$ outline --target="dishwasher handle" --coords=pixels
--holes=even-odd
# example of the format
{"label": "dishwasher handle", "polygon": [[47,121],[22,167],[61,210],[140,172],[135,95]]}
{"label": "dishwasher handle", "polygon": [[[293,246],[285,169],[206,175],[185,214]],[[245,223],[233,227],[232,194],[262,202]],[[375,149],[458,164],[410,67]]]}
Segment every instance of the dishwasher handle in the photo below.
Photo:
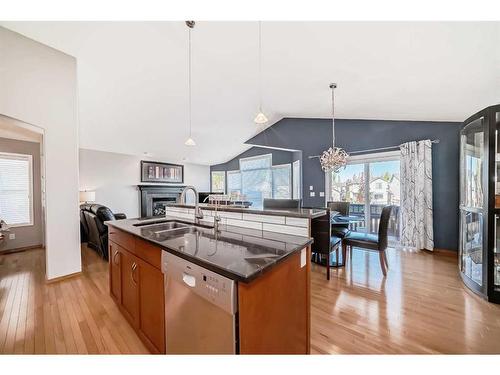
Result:
{"label": "dishwasher handle", "polygon": [[190,287],[195,287],[196,285],[196,279],[194,276],[189,274],[185,272],[183,272],[182,279],[184,283]]}

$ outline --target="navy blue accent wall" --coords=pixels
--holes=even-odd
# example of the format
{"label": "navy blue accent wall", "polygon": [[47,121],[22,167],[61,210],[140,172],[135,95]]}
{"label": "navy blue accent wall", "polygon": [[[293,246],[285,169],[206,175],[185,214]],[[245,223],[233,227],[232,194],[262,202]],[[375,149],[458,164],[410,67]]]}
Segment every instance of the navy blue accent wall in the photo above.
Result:
{"label": "navy blue accent wall", "polygon": [[[336,144],[351,152],[375,148],[394,146],[409,141],[427,139],[440,139],[440,144],[433,144],[433,191],[435,247],[440,248],[458,250],[459,161],[459,129],[460,123],[448,122],[365,120],[346,120],[338,119],[336,123]],[[298,150],[302,151],[303,202],[304,206],[324,206],[325,202],[324,198],[319,197],[319,193],[325,189],[325,177],[320,167],[318,159],[309,159],[308,156],[317,155],[330,146],[332,141],[331,119],[309,119],[285,118],[247,141],[247,144]],[[316,197],[309,197],[309,185],[313,186]]]}
{"label": "navy blue accent wall", "polygon": [[272,154],[272,165],[289,164],[298,159],[293,158],[295,153],[288,151],[271,149],[262,147],[253,147],[240,154],[226,163],[217,164],[210,167],[211,171],[224,171],[239,170],[239,159],[244,158],[261,155],[268,154]]}

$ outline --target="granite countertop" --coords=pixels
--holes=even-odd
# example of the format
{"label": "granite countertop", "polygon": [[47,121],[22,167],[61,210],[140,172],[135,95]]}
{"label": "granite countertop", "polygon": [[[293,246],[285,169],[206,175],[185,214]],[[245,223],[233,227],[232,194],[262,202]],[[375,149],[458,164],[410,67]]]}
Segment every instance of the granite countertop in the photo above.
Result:
{"label": "granite countertop", "polygon": [[[292,217],[313,219],[322,216],[326,214],[326,210],[322,209],[310,209],[306,208],[292,209],[258,209],[250,207],[246,208],[244,207],[220,205],[217,208],[218,211],[245,213],[251,213],[255,214]],[[166,206],[193,209],[196,207],[191,204],[171,203]],[[215,210],[215,205],[212,204],[200,203],[199,208],[206,210]]]}
{"label": "granite countertop", "polygon": [[197,226],[194,231],[175,233],[163,231],[166,224],[160,221],[174,220],[185,223],[195,223],[195,220],[183,219],[167,216],[162,218],[148,219],[133,219],[117,220],[105,222],[108,226],[124,231],[157,245],[164,250],[231,279],[246,283],[255,279],[260,275],[285,259],[290,255],[301,250],[313,242],[312,238],[303,237],[225,225],[220,225],[218,234],[214,230],[212,221],[197,220],[196,224],[205,226]]}

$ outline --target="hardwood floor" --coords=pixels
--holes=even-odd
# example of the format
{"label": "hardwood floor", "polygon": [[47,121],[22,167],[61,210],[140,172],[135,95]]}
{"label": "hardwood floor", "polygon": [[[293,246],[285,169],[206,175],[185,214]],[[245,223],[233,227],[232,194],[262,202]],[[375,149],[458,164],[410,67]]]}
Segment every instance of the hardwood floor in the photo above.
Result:
{"label": "hardwood floor", "polygon": [[389,269],[386,279],[382,277],[377,253],[354,249],[352,263],[348,259],[347,268],[333,269],[330,282],[326,280],[324,268],[314,264],[312,273],[311,348],[312,353],[358,353],[389,354],[412,353],[500,353],[500,305],[491,304],[474,295],[462,283],[457,273],[457,259],[455,253],[406,252],[392,249],[388,252]]}
{"label": "hardwood floor", "polygon": [[91,250],[83,246],[83,271],[81,275],[49,284],[45,282],[45,252],[41,249],[32,250],[0,256],[0,353],[21,354],[98,354],[102,353],[117,354],[144,354],[149,352],[123,317],[109,295],[108,288],[108,265]]}
{"label": "hardwood floor", "polygon": [[[353,262],[348,262],[346,268],[332,270],[330,282],[326,280],[324,267],[312,265],[311,353],[500,353],[500,306],[488,303],[469,292],[462,284],[457,274],[456,254],[396,251],[389,249],[389,270],[387,278],[382,277],[377,254],[354,249]],[[0,353],[75,353],[84,354],[111,353],[149,353],[120,313],[108,293],[108,264],[97,257],[93,251],[83,247],[83,274],[66,280],[48,284],[44,281],[45,257],[44,251],[40,249],[0,256]]]}

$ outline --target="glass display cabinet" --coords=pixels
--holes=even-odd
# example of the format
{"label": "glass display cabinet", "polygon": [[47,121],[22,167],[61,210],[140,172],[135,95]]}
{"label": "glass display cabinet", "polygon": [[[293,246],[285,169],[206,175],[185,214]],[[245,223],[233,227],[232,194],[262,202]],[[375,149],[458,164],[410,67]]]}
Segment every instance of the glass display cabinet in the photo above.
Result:
{"label": "glass display cabinet", "polygon": [[459,253],[459,268],[462,279],[468,287],[488,300],[492,302],[500,303],[500,105],[495,105],[487,108],[468,118],[463,124],[460,134],[460,230]]}

